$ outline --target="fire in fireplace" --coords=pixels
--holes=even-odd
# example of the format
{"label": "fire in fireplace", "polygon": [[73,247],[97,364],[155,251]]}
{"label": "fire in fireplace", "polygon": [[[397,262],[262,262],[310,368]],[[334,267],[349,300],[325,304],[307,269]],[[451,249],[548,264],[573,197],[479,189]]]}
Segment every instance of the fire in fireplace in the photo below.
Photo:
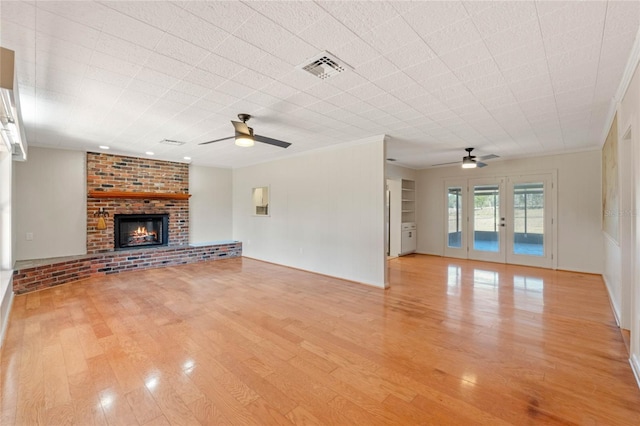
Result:
{"label": "fire in fireplace", "polygon": [[166,246],[168,243],[168,214],[116,214],[114,217],[115,250],[134,248],[141,248],[151,246]]}

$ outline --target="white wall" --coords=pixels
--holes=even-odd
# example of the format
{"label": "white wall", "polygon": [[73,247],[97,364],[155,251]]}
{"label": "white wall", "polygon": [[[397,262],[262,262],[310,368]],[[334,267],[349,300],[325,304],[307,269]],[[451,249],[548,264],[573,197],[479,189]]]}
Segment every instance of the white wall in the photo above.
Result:
{"label": "white wall", "polygon": [[227,169],[197,166],[191,165],[189,169],[189,191],[191,195],[189,202],[190,217],[189,222],[190,236],[189,240],[191,244],[212,242],[232,239],[232,169]]}
{"label": "white wall", "polygon": [[607,282],[610,294],[617,304],[622,327],[630,330],[631,342],[630,346],[632,366],[640,385],[640,213],[640,71],[636,68],[628,87],[617,108],[618,134],[621,174],[621,195],[622,205],[620,223],[620,246],[610,243],[604,246],[609,260],[606,272],[612,276]]}
{"label": "white wall", "polygon": [[388,162],[386,164],[386,175],[387,179],[399,180],[403,179],[412,180],[417,180],[420,171],[410,168],[404,167]]}
{"label": "white wall", "polygon": [[557,212],[558,246],[556,252],[559,269],[595,273],[603,273],[603,239],[601,229],[601,151],[590,151],[570,154],[500,161],[491,161],[490,166],[480,169],[463,169],[458,166],[422,170],[419,175],[417,196],[418,200],[418,252],[443,256],[445,239],[444,230],[444,179],[465,178],[526,174],[557,169],[558,173],[558,199]]}
{"label": "white wall", "polygon": [[13,250],[12,213],[12,157],[10,153],[0,148],[0,346],[2,346],[7,325],[13,296],[12,285],[13,263]]}
{"label": "white wall", "polygon": [[[14,162],[15,174],[14,196],[13,200],[15,209],[14,227],[17,237],[15,260],[46,258],[86,254],[86,156],[84,152],[30,147],[28,162]],[[27,242],[26,233],[33,233],[33,240]]]}
{"label": "white wall", "polygon": [[[243,242],[243,254],[249,257],[382,287],[385,283],[384,214],[384,139],[380,137],[280,160],[233,170],[233,238]],[[252,187],[270,186],[269,217],[253,216],[251,202]]]}

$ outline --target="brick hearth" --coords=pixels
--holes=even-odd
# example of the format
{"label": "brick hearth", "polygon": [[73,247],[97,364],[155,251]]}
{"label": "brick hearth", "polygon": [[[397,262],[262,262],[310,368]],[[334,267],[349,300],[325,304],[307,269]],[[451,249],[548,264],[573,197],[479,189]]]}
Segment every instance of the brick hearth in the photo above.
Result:
{"label": "brick hearth", "polygon": [[13,289],[16,294],[20,294],[55,286],[99,275],[112,274],[130,270],[139,270],[193,263],[242,256],[242,242],[226,242],[224,243],[182,247],[168,247],[127,250],[82,256],[64,259],[54,259],[38,261],[27,261],[17,262],[13,277]]}

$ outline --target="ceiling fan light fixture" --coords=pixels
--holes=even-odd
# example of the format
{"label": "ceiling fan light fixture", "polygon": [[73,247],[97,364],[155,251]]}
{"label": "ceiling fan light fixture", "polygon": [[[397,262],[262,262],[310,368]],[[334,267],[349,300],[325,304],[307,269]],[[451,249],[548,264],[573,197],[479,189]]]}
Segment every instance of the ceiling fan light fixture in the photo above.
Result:
{"label": "ceiling fan light fixture", "polygon": [[468,169],[469,168],[475,168],[477,167],[477,163],[476,162],[473,158],[465,157],[464,156],[462,164],[462,168]]}
{"label": "ceiling fan light fixture", "polygon": [[235,145],[242,147],[250,147],[254,146],[254,138],[249,135],[239,135],[235,137]]}
{"label": "ceiling fan light fixture", "polygon": [[253,128],[247,126],[246,122],[251,118],[251,114],[242,113],[238,114],[239,121],[230,120],[235,130],[235,135],[201,143],[198,145],[204,145],[216,142],[225,141],[225,140],[234,139],[235,145],[242,147],[253,147],[256,141],[262,143],[283,148],[289,147],[292,144],[290,143],[260,135],[254,135]]}

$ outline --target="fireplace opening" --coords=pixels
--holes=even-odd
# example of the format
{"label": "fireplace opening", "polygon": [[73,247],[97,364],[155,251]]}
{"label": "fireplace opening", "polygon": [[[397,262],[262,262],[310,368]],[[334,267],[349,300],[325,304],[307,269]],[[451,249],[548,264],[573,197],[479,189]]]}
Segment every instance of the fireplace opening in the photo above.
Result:
{"label": "fireplace opening", "polygon": [[168,214],[115,214],[114,221],[115,250],[137,248],[142,248],[152,246],[164,246],[168,245]]}

